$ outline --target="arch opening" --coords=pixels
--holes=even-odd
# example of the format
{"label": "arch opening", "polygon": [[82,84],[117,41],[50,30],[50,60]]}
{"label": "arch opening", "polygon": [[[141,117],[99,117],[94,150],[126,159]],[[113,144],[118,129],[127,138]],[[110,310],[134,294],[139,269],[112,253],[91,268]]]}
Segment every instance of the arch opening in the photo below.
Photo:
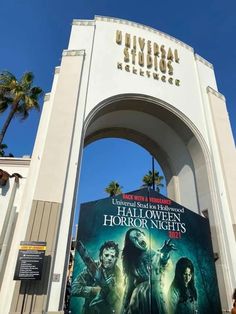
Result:
{"label": "arch opening", "polygon": [[127,139],[141,146],[149,152],[158,162],[163,170],[166,179],[167,189],[167,196],[177,202],[198,213],[203,210],[212,208],[207,172],[206,160],[199,139],[200,135],[190,121],[172,106],[158,99],[151,98],[144,95],[118,95],[100,103],[90,114],[85,123],[85,131],[84,144],[85,146],[99,139],[113,137]]}

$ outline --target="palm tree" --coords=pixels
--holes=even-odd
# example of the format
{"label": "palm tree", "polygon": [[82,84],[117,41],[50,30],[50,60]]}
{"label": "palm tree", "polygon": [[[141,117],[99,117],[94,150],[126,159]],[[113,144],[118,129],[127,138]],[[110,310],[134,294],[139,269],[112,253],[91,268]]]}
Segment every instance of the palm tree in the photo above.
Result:
{"label": "palm tree", "polygon": [[110,197],[113,197],[114,196],[122,193],[122,189],[123,187],[119,185],[119,183],[115,181],[111,181],[107,187],[105,188],[105,192],[109,194]]}
{"label": "palm tree", "polygon": [[11,153],[10,152],[7,156],[5,153],[5,150],[9,147],[5,144],[1,144],[0,147],[0,157],[13,157],[15,156]]}
{"label": "palm tree", "polygon": [[39,110],[39,104],[38,100],[42,93],[42,89],[38,87],[32,87],[34,76],[32,72],[26,72],[19,81],[15,76],[11,73],[7,71],[0,72],[0,113],[4,112],[9,108],[10,110],[6,120],[1,130],[0,135],[0,145],[1,145],[6,132],[13,117],[17,114],[21,119],[25,119],[28,117],[30,109],[35,109]]}
{"label": "palm tree", "polygon": [[0,157],[4,157],[5,155],[5,149],[6,149],[9,147],[5,144],[1,144],[0,147]]}
{"label": "palm tree", "polygon": [[160,176],[158,171],[149,171],[143,178],[142,180],[144,184],[142,185],[145,187],[150,187],[154,186],[154,190],[157,190],[155,191],[160,192],[160,187],[164,187],[165,186],[161,183],[164,178],[163,176]]}

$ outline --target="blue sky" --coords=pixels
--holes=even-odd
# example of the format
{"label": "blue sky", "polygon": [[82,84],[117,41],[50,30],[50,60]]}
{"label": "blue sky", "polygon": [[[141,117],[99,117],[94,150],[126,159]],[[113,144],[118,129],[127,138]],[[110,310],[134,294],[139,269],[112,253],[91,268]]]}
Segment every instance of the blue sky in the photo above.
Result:
{"label": "blue sky", "polygon": [[[62,49],[67,49],[72,19],[93,19],[94,15],[101,15],[122,18],[148,25],[177,38],[193,47],[196,52],[214,65],[215,72],[219,91],[226,96],[228,110],[234,135],[236,138],[236,94],[235,90],[236,82],[236,43],[235,39],[236,25],[236,1],[232,0],[165,1],[151,0],[147,1],[101,0],[66,0],[1,0],[0,5],[1,18],[0,23],[1,34],[0,51],[0,70],[8,70],[19,76],[26,71],[33,71],[36,77],[35,84],[41,86],[45,92],[50,92],[55,66],[60,65]],[[151,157],[142,149],[133,144],[119,140],[105,140],[93,144],[87,147],[84,152],[83,170],[81,176],[82,184],[79,199],[83,201],[105,196],[104,187],[113,179],[117,179],[126,191],[139,188],[143,174],[151,168]],[[12,124],[6,136],[4,141],[15,156],[31,155],[40,115],[38,112],[32,112],[30,118],[22,123],[16,120]],[[0,127],[3,122],[4,116],[0,120]],[[103,154],[104,148],[107,153]]]}

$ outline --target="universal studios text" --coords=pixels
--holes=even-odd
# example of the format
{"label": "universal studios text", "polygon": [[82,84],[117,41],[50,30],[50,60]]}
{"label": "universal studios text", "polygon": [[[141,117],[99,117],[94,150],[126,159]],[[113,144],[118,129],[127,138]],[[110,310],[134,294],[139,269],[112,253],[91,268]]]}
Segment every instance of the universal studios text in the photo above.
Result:
{"label": "universal studios text", "polygon": [[117,69],[132,73],[143,77],[152,78],[157,81],[160,81],[164,83],[168,82],[170,84],[176,86],[180,86],[180,80],[173,77],[174,73],[174,67],[180,64],[180,60],[178,50],[152,41],[144,38],[117,30],[116,33],[116,43],[120,46],[124,45],[123,52],[123,62],[117,62]]}
{"label": "universal studios text", "polygon": [[184,208],[179,208],[171,207],[169,203],[163,203],[163,199],[154,198],[148,199],[143,197],[142,202],[138,196],[136,196],[136,200],[128,201],[126,200],[129,195],[123,194],[123,200],[119,200],[116,198],[112,198],[112,204],[115,211],[111,214],[104,214],[103,221],[103,226],[110,226],[108,227],[118,226],[133,227],[147,229],[156,229],[169,231],[174,233],[171,233],[172,237],[181,237],[181,233],[186,233],[186,228],[185,223],[181,222],[181,215],[184,214]]}

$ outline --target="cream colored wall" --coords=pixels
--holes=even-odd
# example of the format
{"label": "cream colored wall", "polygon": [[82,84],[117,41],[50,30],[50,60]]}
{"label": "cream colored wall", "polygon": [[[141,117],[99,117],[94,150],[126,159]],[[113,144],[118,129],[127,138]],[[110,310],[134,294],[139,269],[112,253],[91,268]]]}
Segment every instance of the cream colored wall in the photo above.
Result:
{"label": "cream colored wall", "polygon": [[[217,146],[219,147],[219,161],[221,165],[224,185],[224,190],[226,190],[226,195],[223,195],[228,198],[231,205],[230,207],[231,217],[234,224],[236,224],[236,195],[235,191],[236,177],[236,155],[235,146],[232,134],[232,131],[230,127],[230,123],[226,107],[225,99],[213,90],[208,87],[208,94],[210,103],[210,107],[216,139]],[[221,189],[221,196],[224,193]]]}
{"label": "cream colored wall", "polygon": [[[66,137],[67,144],[62,148],[61,141],[57,141],[58,150],[65,149],[69,154],[66,160],[66,166],[60,163],[55,167],[62,170],[57,180],[54,176],[53,184],[59,180],[62,184],[61,191],[57,190],[57,193],[50,191],[47,197],[61,197],[62,202],[61,219],[61,224],[59,230],[58,237],[59,249],[57,250],[53,272],[60,275],[60,279],[59,282],[52,282],[51,285],[50,296],[48,308],[49,311],[55,311],[55,305],[60,303],[61,293],[64,297],[62,290],[62,284],[65,280],[64,276],[66,272],[66,252],[68,252],[68,247],[70,247],[70,242],[68,242],[68,237],[70,238],[73,220],[72,221],[74,206],[73,208],[74,197],[76,189],[76,185],[78,166],[78,159],[80,160],[83,148],[83,136],[84,108],[86,93],[81,92],[86,88],[81,85],[86,84],[86,80],[81,82],[82,75],[86,77],[86,72],[84,69],[84,63],[88,62],[88,58],[80,51],[78,56],[68,56],[64,58],[71,58],[71,65],[73,68],[73,73],[77,74],[78,69],[80,69],[79,77],[72,79],[78,85],[73,86],[73,90],[76,90],[76,98],[73,99],[72,103],[74,112],[69,112],[70,124],[67,130],[67,139]],[[67,65],[62,63],[60,72],[60,76],[63,73],[61,84],[57,86],[57,94],[60,89],[63,94],[60,100],[61,106],[70,102],[65,98],[67,94],[71,94],[69,90],[65,91],[65,86],[63,80],[70,82],[71,78],[71,73],[67,71]],[[60,122],[61,117],[58,111],[55,116],[59,115],[58,118]],[[65,127],[60,131],[65,134]],[[54,136],[52,136],[50,140],[54,141]],[[65,124],[65,118],[61,123]],[[47,169],[47,165],[45,162],[45,169]],[[68,110],[67,105],[64,110]],[[66,167],[66,171],[62,168]],[[57,110],[57,105],[54,110]]]}
{"label": "cream colored wall", "polygon": [[[53,96],[50,100],[49,95],[46,95],[45,98],[42,112],[40,121],[34,146],[34,148],[28,171],[27,179],[25,183],[24,189],[22,189],[21,200],[19,207],[19,212],[15,229],[15,232],[12,239],[12,243],[9,254],[10,258],[8,260],[2,285],[0,295],[1,302],[0,303],[0,314],[4,314],[9,312],[15,286],[15,281],[12,280],[14,273],[18,252],[20,241],[24,241],[31,211],[31,206],[33,202],[33,196],[35,189],[36,181],[38,174],[42,156],[44,148],[45,137],[46,137],[45,131],[48,127],[49,119],[51,112]],[[52,87],[52,93],[53,93],[57,80],[58,75],[56,70]]]}
{"label": "cream colored wall", "polygon": [[[13,204],[16,208],[17,212],[19,212],[19,207],[21,202],[22,196],[24,189],[27,176],[29,169],[30,162],[30,158],[18,159],[20,158],[0,158],[0,169],[1,169],[9,173],[10,175],[14,173],[19,173],[23,178],[19,180],[19,184],[17,188],[17,191],[14,198]],[[9,178],[9,180],[6,186],[0,188],[0,209],[1,207],[0,214],[0,234],[2,229],[2,228],[6,214],[7,209],[9,201],[11,197],[13,187],[15,179],[13,178]]]}
{"label": "cream colored wall", "polygon": [[[209,156],[206,156],[206,162],[208,169],[208,176],[210,184],[210,195],[212,202],[212,207],[208,208],[212,233],[213,246],[215,251],[219,253],[220,259],[216,262],[216,266],[221,296],[222,308],[225,309],[230,308],[231,302],[231,293],[236,285],[235,241],[230,214],[235,206],[233,187],[236,183],[235,176],[235,161],[233,164],[235,153],[235,149],[227,111],[224,101],[224,96],[219,93],[215,87],[208,82],[209,68],[204,66],[204,64],[199,56],[196,57],[196,69],[199,80],[199,84],[204,113],[204,117],[203,124],[205,122],[209,144]],[[225,185],[225,179],[232,184],[229,189]],[[223,176],[224,166],[227,170],[227,179]],[[219,132],[225,135],[225,139],[221,135],[219,141]],[[222,163],[221,154],[224,156],[224,164]]]}
{"label": "cream colored wall", "polygon": [[[209,108],[211,120],[209,126],[211,129],[212,151],[212,161],[215,177],[215,184],[216,192],[214,196],[216,204],[215,212],[218,241],[220,248],[220,262],[225,271],[225,275],[224,279],[226,287],[231,287],[232,291],[236,285],[236,252],[235,229],[234,229],[236,213],[236,199],[235,195],[236,177],[236,170],[235,166],[236,162],[235,147],[229,121],[224,97],[209,87],[207,90],[209,99]],[[231,295],[226,293],[226,297],[229,303],[231,302]]]}
{"label": "cream colored wall", "polygon": [[72,137],[73,137],[74,128],[80,84],[80,80],[82,72],[83,65],[84,51],[76,52],[71,54],[65,51],[62,60],[59,76],[53,101],[53,105],[45,142],[44,153],[42,156],[39,174],[36,185],[34,198],[38,200],[44,200],[53,201],[61,203],[64,189],[64,179],[68,170],[68,162],[70,154]]}
{"label": "cream colored wall", "polygon": [[[23,199],[23,197],[29,170],[30,162],[30,158],[0,158],[0,168],[10,174],[18,173],[23,177],[19,180],[19,184],[16,184],[14,178],[10,178],[6,186],[4,187],[0,187],[0,219],[1,251],[1,268],[2,266],[0,277],[1,284],[0,285],[0,313],[8,313],[9,305],[11,301],[15,283],[12,279],[14,274],[17,251],[18,247],[15,247],[15,244],[12,238],[14,231],[18,223],[18,218]],[[6,236],[9,231],[9,238],[6,240]],[[13,220],[9,221],[12,214]],[[6,229],[10,228],[10,230]]]}

